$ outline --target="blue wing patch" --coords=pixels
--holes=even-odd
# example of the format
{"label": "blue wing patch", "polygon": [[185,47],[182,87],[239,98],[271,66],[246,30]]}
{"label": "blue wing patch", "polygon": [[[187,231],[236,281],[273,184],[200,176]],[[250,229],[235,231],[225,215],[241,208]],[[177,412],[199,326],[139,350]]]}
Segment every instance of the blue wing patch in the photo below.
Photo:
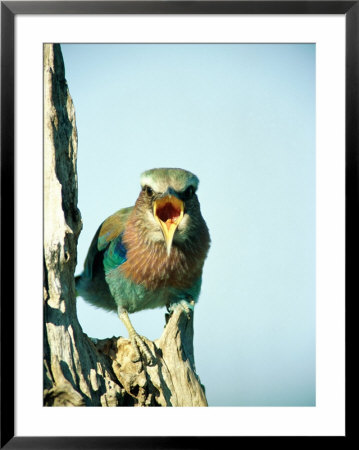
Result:
{"label": "blue wing patch", "polygon": [[127,259],[127,250],[125,246],[122,241],[123,232],[118,237],[113,240],[104,254],[103,265],[104,263],[105,274],[112,270],[124,263]]}
{"label": "blue wing patch", "polygon": [[124,263],[127,259],[127,250],[125,246],[122,241],[123,233],[121,233],[119,237],[115,240],[117,241],[115,249],[116,255],[117,253],[119,257],[123,259],[122,263],[123,261]]}

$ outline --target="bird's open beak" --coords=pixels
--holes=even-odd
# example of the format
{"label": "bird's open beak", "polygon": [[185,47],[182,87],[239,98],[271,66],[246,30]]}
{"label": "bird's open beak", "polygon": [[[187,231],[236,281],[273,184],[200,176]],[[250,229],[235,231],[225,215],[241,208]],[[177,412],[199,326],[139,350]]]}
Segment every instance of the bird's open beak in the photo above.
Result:
{"label": "bird's open beak", "polygon": [[164,237],[166,245],[167,251],[167,255],[169,256],[171,249],[174,234],[177,228],[183,217],[184,213],[184,205],[183,201],[172,195],[169,195],[162,198],[155,200],[153,208],[154,216],[158,221],[161,227]]}

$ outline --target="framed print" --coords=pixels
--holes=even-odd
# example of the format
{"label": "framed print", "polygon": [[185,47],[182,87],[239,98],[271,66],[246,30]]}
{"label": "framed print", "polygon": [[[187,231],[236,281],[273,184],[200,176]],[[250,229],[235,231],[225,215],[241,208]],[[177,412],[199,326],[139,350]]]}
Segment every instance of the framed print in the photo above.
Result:
{"label": "framed print", "polygon": [[347,320],[354,297],[358,188],[358,2],[330,1],[306,2],[179,1],[173,2],[9,2],[1,2],[2,85],[1,90],[1,446],[5,448],[39,448],[198,447],[220,439],[252,437],[349,437],[348,392],[351,377],[345,366],[351,329]]}

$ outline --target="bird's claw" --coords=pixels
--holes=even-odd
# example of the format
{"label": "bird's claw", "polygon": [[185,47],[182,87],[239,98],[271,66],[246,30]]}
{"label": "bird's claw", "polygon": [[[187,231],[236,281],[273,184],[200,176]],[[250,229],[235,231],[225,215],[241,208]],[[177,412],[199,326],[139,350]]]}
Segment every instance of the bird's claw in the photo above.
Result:
{"label": "bird's claw", "polygon": [[132,345],[136,355],[136,359],[135,362],[142,361],[143,361],[142,355],[143,357],[144,355],[145,361],[144,362],[149,365],[153,365],[155,361],[148,348],[146,344],[145,343],[146,338],[137,334],[134,334],[130,337]]}
{"label": "bird's claw", "polygon": [[194,306],[195,304],[194,300],[191,300],[183,299],[179,301],[171,304],[168,309],[168,310],[171,314],[177,306],[181,307],[186,314],[188,319],[189,319],[194,310]]}
{"label": "bird's claw", "polygon": [[[145,337],[138,335],[130,321],[127,311],[119,306],[119,311],[118,311],[120,319],[122,320],[128,331],[132,346],[136,355],[136,360],[133,362],[142,361],[149,365],[153,365],[155,361],[150,352],[146,343],[145,344],[146,339]],[[141,356],[142,354],[145,358],[145,362]]]}

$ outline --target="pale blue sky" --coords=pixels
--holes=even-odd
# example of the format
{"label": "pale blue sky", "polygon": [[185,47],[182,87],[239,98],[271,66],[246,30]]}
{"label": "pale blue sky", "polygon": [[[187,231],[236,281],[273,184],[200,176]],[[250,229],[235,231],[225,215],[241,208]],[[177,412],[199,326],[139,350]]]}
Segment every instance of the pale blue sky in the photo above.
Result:
{"label": "pale blue sky", "polygon": [[[139,176],[142,171],[156,167],[181,167],[195,173],[200,179],[199,196],[202,212],[210,230],[212,245],[204,269],[202,292],[195,310],[195,354],[196,366],[211,406],[315,406],[315,44],[63,44],[62,48],[68,84],[75,105],[78,134],[79,207],[83,217],[83,230],[79,239],[77,273],[81,272],[88,248],[95,232],[102,221],[116,210],[133,205],[140,191]],[[78,316],[85,332],[92,337],[127,336],[125,328],[115,314],[107,313],[89,306],[78,299]],[[165,310],[157,309],[130,315],[136,330],[151,339],[159,338],[163,330]]]}

